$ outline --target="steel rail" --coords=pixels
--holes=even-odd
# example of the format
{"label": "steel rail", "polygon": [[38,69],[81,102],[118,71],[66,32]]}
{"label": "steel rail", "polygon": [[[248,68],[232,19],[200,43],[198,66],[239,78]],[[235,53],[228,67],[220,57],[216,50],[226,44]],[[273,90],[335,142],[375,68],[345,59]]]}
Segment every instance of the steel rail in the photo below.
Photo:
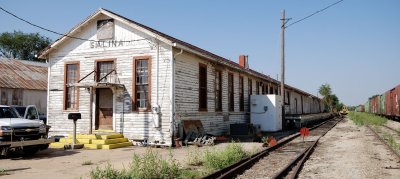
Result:
{"label": "steel rail", "polygon": [[367,127],[375,136],[376,137],[383,143],[384,143],[384,145],[397,157],[400,161],[400,154],[397,152],[391,147],[390,146],[379,134],[368,125],[367,126]]}
{"label": "steel rail", "polygon": [[381,126],[384,127],[395,132],[400,134],[400,131],[397,130],[391,127],[384,125]]}
{"label": "steel rail", "polygon": [[[294,171],[293,172],[290,177],[291,178],[293,179],[297,177],[298,173],[300,172],[303,165],[308,158],[310,156],[317,145],[319,140],[326,134],[341,121],[344,119],[342,117],[341,119],[337,121],[331,126],[327,127],[328,130],[327,130],[320,136],[306,149],[293,160],[281,170],[276,174],[272,177],[273,179],[282,178],[286,176],[290,171]],[[294,170],[291,169],[295,166]]]}
{"label": "steel rail", "polygon": [[[281,147],[287,143],[300,136],[299,132],[296,133],[291,135],[281,140],[274,146],[269,147],[253,155],[227,167],[220,170],[215,171],[215,172],[203,177],[203,179],[223,179],[232,178],[236,176],[237,174],[241,173],[249,168],[254,165],[257,161],[265,156],[269,153]],[[331,118],[333,119],[329,119],[317,125],[309,129],[313,130],[323,125],[332,120],[336,119],[336,117]]]}

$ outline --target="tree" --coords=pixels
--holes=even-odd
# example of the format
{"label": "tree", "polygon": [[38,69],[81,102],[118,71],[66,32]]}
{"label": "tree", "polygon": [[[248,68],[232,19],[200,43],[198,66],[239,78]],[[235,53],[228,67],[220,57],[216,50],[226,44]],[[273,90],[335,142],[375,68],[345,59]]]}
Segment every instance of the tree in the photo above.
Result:
{"label": "tree", "polygon": [[338,98],[334,93],[332,96],[331,94],[332,105],[333,109],[336,109],[336,111],[340,111],[343,107],[343,103],[340,103],[339,99]]}
{"label": "tree", "polygon": [[42,36],[38,33],[24,33],[20,31],[14,31],[13,33],[5,32],[0,34],[0,55],[9,58],[14,58],[22,60],[33,60],[37,61],[39,59],[34,55],[36,55],[45,48],[52,42],[48,37]]}
{"label": "tree", "polygon": [[329,84],[326,83],[322,85],[321,86],[319,89],[319,93],[323,96],[323,100],[326,108],[330,111],[332,111],[332,92],[331,88]]}

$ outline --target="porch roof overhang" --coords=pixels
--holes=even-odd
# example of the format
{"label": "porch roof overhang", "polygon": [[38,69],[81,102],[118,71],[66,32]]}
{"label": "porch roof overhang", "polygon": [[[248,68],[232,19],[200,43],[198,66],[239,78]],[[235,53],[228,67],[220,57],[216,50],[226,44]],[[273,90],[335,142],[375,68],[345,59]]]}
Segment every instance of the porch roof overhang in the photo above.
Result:
{"label": "porch roof overhang", "polygon": [[83,82],[79,83],[76,83],[72,85],[79,88],[91,88],[89,87],[98,88],[124,88],[125,86],[125,85],[117,83],[101,82]]}

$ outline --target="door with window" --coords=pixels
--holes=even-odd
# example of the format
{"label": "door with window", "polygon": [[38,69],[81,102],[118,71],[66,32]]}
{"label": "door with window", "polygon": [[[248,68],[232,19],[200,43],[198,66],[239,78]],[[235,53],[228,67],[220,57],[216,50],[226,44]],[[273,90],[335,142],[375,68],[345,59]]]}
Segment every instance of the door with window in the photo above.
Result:
{"label": "door with window", "polygon": [[113,94],[111,89],[107,88],[100,88],[96,90],[96,120],[95,122],[96,130],[112,130],[113,128]]}

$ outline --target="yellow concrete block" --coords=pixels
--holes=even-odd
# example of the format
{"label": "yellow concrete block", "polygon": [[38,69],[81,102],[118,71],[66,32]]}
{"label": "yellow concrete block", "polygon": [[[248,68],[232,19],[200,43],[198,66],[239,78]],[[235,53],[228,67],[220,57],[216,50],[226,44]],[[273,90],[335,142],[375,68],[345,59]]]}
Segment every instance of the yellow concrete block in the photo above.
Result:
{"label": "yellow concrete block", "polygon": [[[76,138],[79,139],[99,139],[99,136],[95,134],[77,134]],[[68,134],[68,138],[71,138],[72,140],[73,136],[71,133],[69,136]]]}
{"label": "yellow concrete block", "polygon": [[119,138],[123,138],[123,135],[121,134],[110,134],[106,135],[102,135],[100,136],[102,140],[103,139],[110,139]]}
{"label": "yellow concrete block", "polygon": [[64,148],[64,147],[66,143],[56,142],[52,143],[49,145],[49,148]]}
{"label": "yellow concrete block", "polygon": [[102,144],[84,144],[84,148],[87,149],[101,149],[102,148]]}
{"label": "yellow concrete block", "polygon": [[[92,139],[77,139],[77,144],[90,144]],[[61,137],[60,142],[65,143],[72,143],[73,139],[71,138],[62,138]]]}
{"label": "yellow concrete block", "polygon": [[115,131],[113,130],[95,130],[92,132],[97,133],[115,133]]}
{"label": "yellow concrete block", "polygon": [[112,144],[119,143],[128,142],[128,139],[126,138],[116,138],[114,139],[109,139],[93,140],[91,141],[93,145],[94,144]]}
{"label": "yellow concrete block", "polygon": [[118,143],[114,144],[102,145],[102,149],[112,149],[125,147],[130,146],[132,146],[132,143],[130,142],[125,142],[123,143]]}

